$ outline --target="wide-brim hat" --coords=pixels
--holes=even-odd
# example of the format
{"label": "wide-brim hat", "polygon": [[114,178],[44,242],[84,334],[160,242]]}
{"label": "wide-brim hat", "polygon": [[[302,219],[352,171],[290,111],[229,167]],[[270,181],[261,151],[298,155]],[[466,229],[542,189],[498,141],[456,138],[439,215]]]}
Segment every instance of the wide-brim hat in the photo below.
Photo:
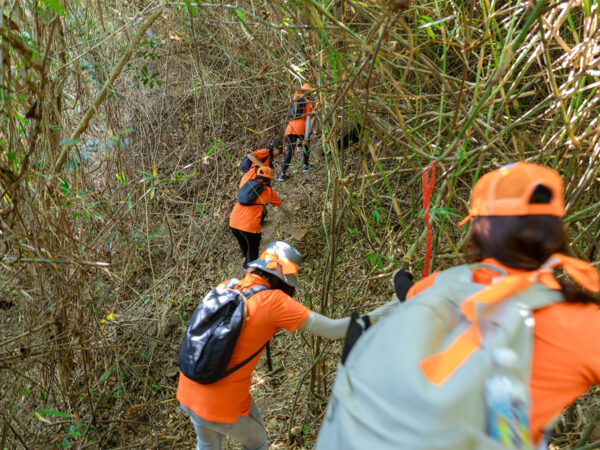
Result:
{"label": "wide-brim hat", "polygon": [[302,263],[302,258],[299,252],[293,246],[282,241],[276,241],[268,245],[259,258],[248,263],[248,267],[253,267],[258,268],[275,276],[287,284],[300,288],[297,276],[299,267]]}

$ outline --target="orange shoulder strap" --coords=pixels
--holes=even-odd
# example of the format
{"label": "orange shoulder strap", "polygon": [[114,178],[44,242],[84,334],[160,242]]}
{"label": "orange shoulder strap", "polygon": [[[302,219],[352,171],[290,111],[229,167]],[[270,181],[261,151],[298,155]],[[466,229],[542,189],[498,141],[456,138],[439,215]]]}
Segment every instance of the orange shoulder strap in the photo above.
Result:
{"label": "orange shoulder strap", "polygon": [[554,290],[561,289],[553,274],[553,268],[560,267],[571,276],[573,280],[586,289],[592,292],[600,292],[600,283],[597,271],[592,265],[584,261],[561,254],[554,254],[539,270],[506,277],[468,298],[461,305],[461,310],[465,317],[471,322],[471,326],[454,340],[445,350],[424,359],[420,363],[421,368],[426,377],[435,385],[440,385],[465,362],[472,353],[481,346],[481,335],[476,316],[476,304],[481,303],[490,304],[498,302],[527,288],[537,281]]}

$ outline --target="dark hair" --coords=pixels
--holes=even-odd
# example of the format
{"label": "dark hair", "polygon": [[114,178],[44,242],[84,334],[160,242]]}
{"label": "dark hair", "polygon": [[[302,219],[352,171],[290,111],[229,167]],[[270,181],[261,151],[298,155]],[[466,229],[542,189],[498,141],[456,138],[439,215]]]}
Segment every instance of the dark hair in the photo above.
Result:
{"label": "dark hair", "polygon": [[271,149],[275,147],[276,148],[282,149],[283,145],[283,143],[281,139],[279,138],[273,138],[270,142],[268,147]]}
{"label": "dark hair", "polygon": [[[466,254],[468,262],[479,262],[486,258],[492,258],[509,267],[527,270],[536,270],[554,253],[570,254],[567,236],[560,218],[548,215],[529,215],[527,216],[505,216],[475,217],[472,222],[472,227],[466,246]],[[593,296],[572,284],[559,279],[566,302],[598,302]],[[542,193],[539,198],[533,194],[531,203],[549,203],[549,200],[540,202],[546,194]]]}
{"label": "dark hair", "polygon": [[286,283],[278,277],[266,271],[259,268],[253,267],[249,267],[246,272],[255,274],[267,281],[272,289],[278,289],[282,291],[291,297],[293,297],[295,293],[295,288],[292,286]]}
{"label": "dark hair", "polygon": [[270,163],[272,166],[273,162],[273,149],[277,147],[280,151],[280,155],[282,153],[283,149],[283,144],[281,139],[279,138],[273,138],[270,142],[267,148],[268,148]]}

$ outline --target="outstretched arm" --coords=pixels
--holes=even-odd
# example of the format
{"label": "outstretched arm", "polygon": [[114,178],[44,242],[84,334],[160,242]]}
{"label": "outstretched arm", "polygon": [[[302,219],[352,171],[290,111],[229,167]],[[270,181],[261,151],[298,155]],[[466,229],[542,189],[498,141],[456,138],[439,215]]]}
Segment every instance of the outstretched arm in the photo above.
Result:
{"label": "outstretched arm", "polygon": [[[315,335],[330,339],[339,339],[345,336],[350,321],[349,317],[338,319],[331,319],[318,313],[311,311],[311,312],[307,319],[300,325],[299,329],[303,330]],[[400,303],[394,298],[392,301],[368,313],[372,323],[376,322],[381,317],[389,312],[392,307]]]}
{"label": "outstretched arm", "polygon": [[264,167],[265,165],[265,164],[255,157],[253,153],[249,153],[251,154],[248,154],[248,159],[253,162],[252,163],[257,165],[260,167]]}
{"label": "outstretched arm", "polygon": [[311,311],[308,317],[299,327],[299,329],[304,330],[312,334],[330,339],[339,339],[344,337],[349,324],[350,318],[335,319],[331,319],[318,313]]}

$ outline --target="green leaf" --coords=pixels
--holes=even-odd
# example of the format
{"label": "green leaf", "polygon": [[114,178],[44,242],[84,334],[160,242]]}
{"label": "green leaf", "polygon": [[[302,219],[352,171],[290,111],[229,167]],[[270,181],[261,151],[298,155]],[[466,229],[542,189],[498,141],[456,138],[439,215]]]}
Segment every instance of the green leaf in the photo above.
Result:
{"label": "green leaf", "polygon": [[63,14],[65,12],[65,8],[64,7],[59,0],[42,0],[42,4],[43,3],[48,7],[52,8],[53,10],[59,14]]}
{"label": "green leaf", "polygon": [[591,8],[590,1],[588,0],[583,0],[583,4],[585,13],[586,18],[587,17],[591,16]]}
{"label": "green leaf", "polygon": [[100,381],[104,382],[105,381],[109,378],[113,370],[112,368],[103,373],[100,379]]}
{"label": "green leaf", "polygon": [[213,145],[209,150],[204,156],[206,157],[210,155],[214,150],[218,150],[220,148],[220,144],[219,140],[215,137],[213,135]]}
{"label": "green leaf", "polygon": [[53,410],[47,409],[38,409],[37,412],[40,415],[52,416],[64,418],[70,418],[74,417],[72,415]]}
{"label": "green leaf", "polygon": [[59,142],[59,145],[66,146],[76,145],[80,143],[81,141],[81,139],[64,139]]}
{"label": "green leaf", "polygon": [[184,2],[187,8],[191,13],[193,17],[198,17],[198,13],[190,2],[189,0],[184,0]]}
{"label": "green leaf", "polygon": [[235,7],[233,11],[235,17],[236,15],[239,20],[240,18],[240,21],[245,22],[246,20],[245,15],[243,11]]}

